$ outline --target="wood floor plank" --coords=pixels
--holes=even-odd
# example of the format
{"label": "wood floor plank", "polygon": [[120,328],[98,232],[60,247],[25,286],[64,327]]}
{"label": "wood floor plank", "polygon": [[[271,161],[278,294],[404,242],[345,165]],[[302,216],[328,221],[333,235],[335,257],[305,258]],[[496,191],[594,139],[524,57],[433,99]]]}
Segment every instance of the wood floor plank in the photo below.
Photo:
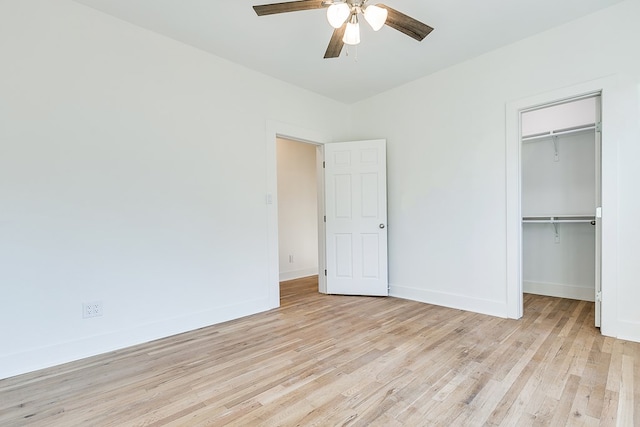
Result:
{"label": "wood floor plank", "polygon": [[633,357],[623,354],[622,359],[622,369],[620,393],[617,418],[621,426],[622,425],[634,425],[634,403],[636,399],[634,397],[634,362]]}
{"label": "wood floor plank", "polygon": [[616,426],[617,422],[617,414],[619,398],[619,394],[610,390],[605,390],[605,392],[602,412],[599,418],[600,424],[602,426],[606,426],[611,427]]}
{"label": "wood floor plank", "polygon": [[216,426],[407,426],[440,425],[464,426],[577,425],[590,426],[640,425],[640,344],[604,337],[594,325],[593,303],[525,294],[525,316],[519,320],[508,320],[394,298],[319,295],[315,276],[281,283],[281,308],[122,350],[0,381],[0,426],[22,426]]}

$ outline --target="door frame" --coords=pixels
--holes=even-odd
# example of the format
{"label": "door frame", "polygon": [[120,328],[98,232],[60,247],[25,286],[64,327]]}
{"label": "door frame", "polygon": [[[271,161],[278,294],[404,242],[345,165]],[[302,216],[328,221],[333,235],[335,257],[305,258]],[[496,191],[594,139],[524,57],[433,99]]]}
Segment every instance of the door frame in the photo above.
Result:
{"label": "door frame", "polygon": [[[592,272],[595,276],[594,281],[594,287],[590,295],[568,293],[560,289],[555,289],[551,292],[550,289],[545,289],[551,293],[542,292],[546,295],[552,295],[557,292],[556,297],[565,294],[565,297],[581,299],[584,298],[595,303],[595,326],[600,326],[600,304],[597,293],[601,290],[600,283],[601,253],[600,241],[601,221],[597,214],[601,206],[601,187],[600,172],[601,166],[600,145],[601,147],[600,139],[601,133],[599,127],[602,123],[601,116],[601,92],[594,92],[573,98],[558,100],[558,101],[528,109],[520,110],[520,120],[521,124],[525,114],[532,112],[544,110],[558,106],[571,104],[585,100],[593,100],[594,111],[593,112],[593,122],[584,123],[580,121],[580,125],[584,125],[593,123],[595,127],[592,134],[593,140],[592,152],[594,156],[594,196],[592,209],[589,214],[595,218],[594,237],[594,249],[593,260],[595,264]],[[522,152],[524,145],[523,139],[527,136],[523,135],[521,130],[521,138],[520,149]],[[571,213],[587,213],[587,211],[578,210]],[[523,272],[523,294],[526,280]],[[522,157],[521,160],[521,183],[523,179],[522,176]],[[523,224],[522,233],[527,228]],[[524,269],[524,257],[521,261]],[[521,206],[523,193],[521,189]],[[556,240],[558,232],[556,228]],[[524,246],[524,240],[520,243]],[[524,253],[524,249],[520,250]]]}
{"label": "door frame", "polygon": [[539,107],[592,94],[600,93],[603,124],[602,130],[601,187],[603,217],[602,222],[602,241],[601,280],[603,297],[602,306],[602,321],[601,330],[603,334],[609,335],[616,330],[615,320],[616,316],[615,310],[617,294],[616,280],[617,274],[617,238],[616,234],[617,224],[616,175],[616,146],[609,136],[610,125],[606,119],[607,105],[616,85],[614,77],[609,77],[551,91],[511,102],[506,105],[506,154],[505,158],[506,188],[506,252],[507,314],[509,318],[520,319],[523,314],[522,263],[521,191],[521,112]]}
{"label": "door frame", "polygon": [[325,143],[331,142],[331,136],[321,131],[308,129],[282,122],[267,119],[265,133],[266,155],[266,178],[265,199],[267,211],[267,260],[268,264],[267,279],[268,298],[272,307],[280,307],[278,237],[278,214],[277,175],[277,138],[282,138],[298,142],[311,144],[316,146],[316,170],[318,185],[318,244],[319,292],[326,293],[326,281],[322,273],[325,267],[324,240],[324,181],[322,169],[322,163]]}

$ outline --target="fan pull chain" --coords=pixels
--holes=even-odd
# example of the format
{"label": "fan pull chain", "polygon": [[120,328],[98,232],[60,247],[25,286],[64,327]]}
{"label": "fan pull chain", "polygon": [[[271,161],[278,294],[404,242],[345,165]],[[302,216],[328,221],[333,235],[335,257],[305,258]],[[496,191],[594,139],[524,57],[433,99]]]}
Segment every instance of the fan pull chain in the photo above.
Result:
{"label": "fan pull chain", "polygon": [[[354,62],[358,62],[358,47],[359,46],[355,45],[355,55]],[[350,48],[347,44],[346,49],[346,55],[347,57],[351,55],[349,55],[349,50]]]}

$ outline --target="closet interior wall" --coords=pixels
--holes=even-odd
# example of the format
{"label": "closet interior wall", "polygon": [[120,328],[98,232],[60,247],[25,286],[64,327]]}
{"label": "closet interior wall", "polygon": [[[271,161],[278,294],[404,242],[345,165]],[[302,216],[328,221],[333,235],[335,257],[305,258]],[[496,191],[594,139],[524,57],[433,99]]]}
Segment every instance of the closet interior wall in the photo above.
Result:
{"label": "closet interior wall", "polygon": [[592,97],[522,113],[522,141],[521,150],[522,196],[521,203],[523,219],[522,241],[523,271],[523,292],[591,301],[595,300],[596,244],[595,215],[597,203],[597,187],[596,122],[596,99]]}

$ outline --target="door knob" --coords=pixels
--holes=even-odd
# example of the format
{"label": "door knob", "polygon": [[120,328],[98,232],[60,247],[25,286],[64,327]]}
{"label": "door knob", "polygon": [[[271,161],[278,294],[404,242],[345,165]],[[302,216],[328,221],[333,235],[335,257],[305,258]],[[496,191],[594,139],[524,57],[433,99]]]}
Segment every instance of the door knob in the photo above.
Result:
{"label": "door knob", "polygon": [[385,225],[384,224],[380,224],[379,227],[380,229],[384,229],[385,227]]}

